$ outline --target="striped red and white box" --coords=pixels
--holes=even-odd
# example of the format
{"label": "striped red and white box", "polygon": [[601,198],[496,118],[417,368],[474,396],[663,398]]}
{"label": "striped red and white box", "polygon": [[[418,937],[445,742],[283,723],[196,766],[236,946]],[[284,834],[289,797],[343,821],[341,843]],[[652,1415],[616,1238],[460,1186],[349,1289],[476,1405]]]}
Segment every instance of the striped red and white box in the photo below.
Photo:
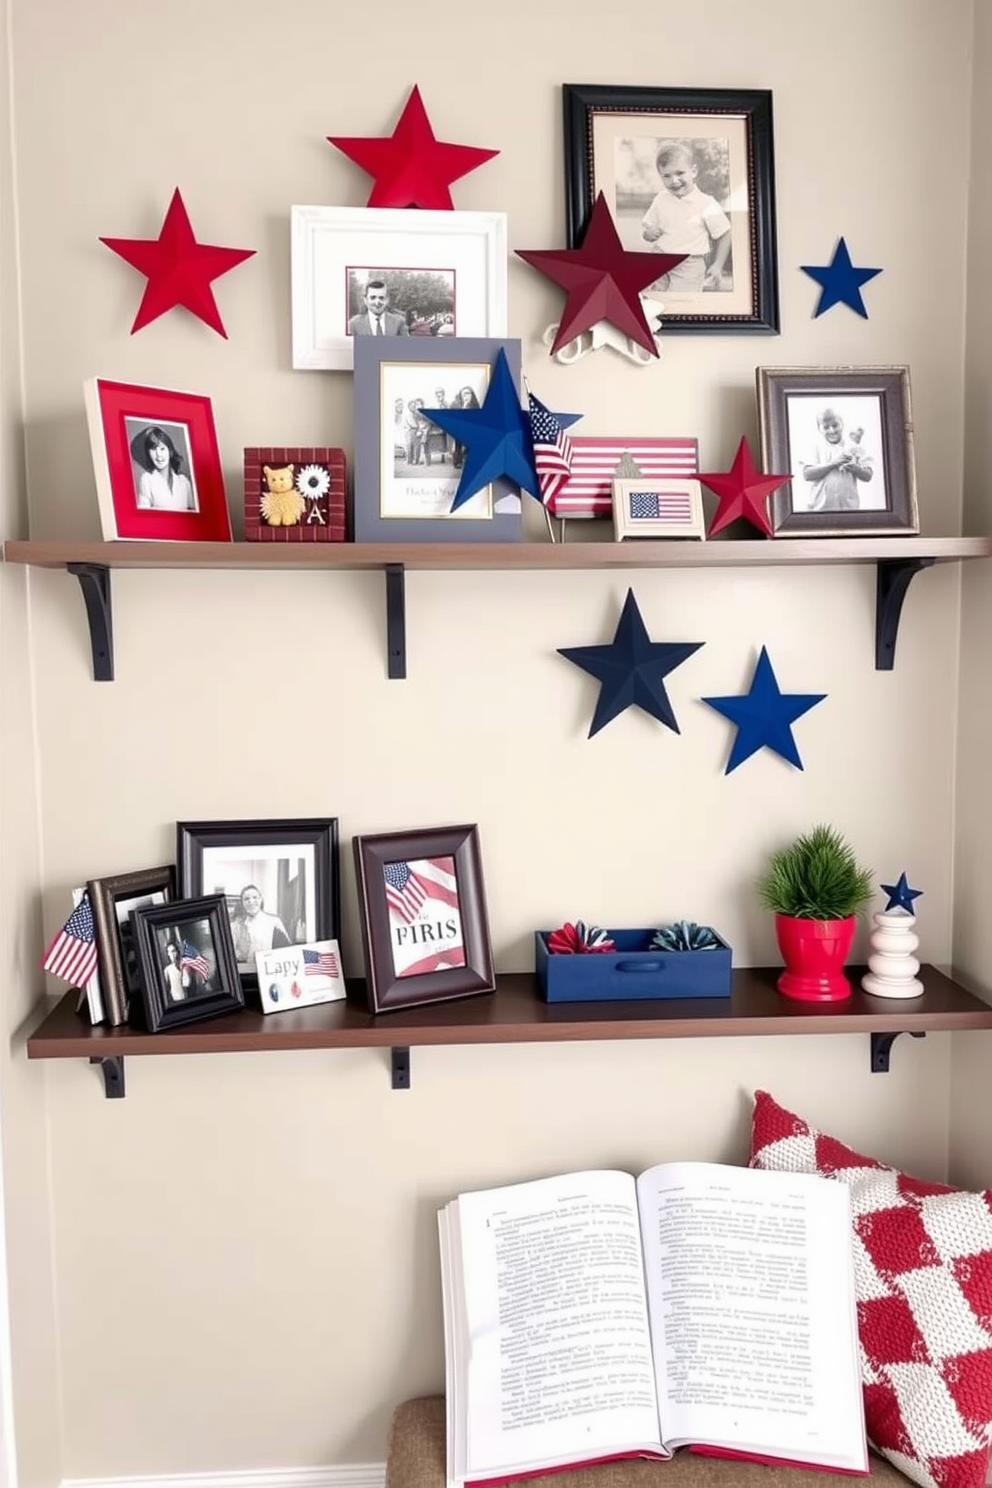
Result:
{"label": "striped red and white box", "polygon": [[610,518],[612,514],[612,483],[615,478],[654,479],[696,475],[698,468],[698,442],[693,438],[661,437],[583,436],[569,435],[571,447],[570,474],[548,503],[551,514],[559,518]]}

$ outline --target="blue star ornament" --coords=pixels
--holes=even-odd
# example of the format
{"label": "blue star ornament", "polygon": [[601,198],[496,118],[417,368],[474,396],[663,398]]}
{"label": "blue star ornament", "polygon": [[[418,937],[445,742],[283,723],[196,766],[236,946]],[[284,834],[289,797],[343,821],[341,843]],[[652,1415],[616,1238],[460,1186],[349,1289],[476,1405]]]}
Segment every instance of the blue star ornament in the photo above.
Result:
{"label": "blue star ornament", "polygon": [[802,270],[819,284],[821,293],[812,318],[816,318],[837,304],[845,304],[863,318],[868,319],[868,313],[861,294],[861,287],[883,271],[879,268],[857,268],[853,264],[843,235],[838,241],[830,264],[822,266],[801,266]]}
{"label": "blue star ornament", "polygon": [[701,700],[720,713],[736,726],[737,733],[725,770],[727,775],[762,748],[766,746],[802,771],[803,767],[792,733],[792,723],[825,699],[826,695],[786,694],[781,692],[765,647],[763,646],[756,665],[748,694],[727,697],[706,697]]}
{"label": "blue star ornament", "polygon": [[906,873],[902,872],[896,884],[880,884],[881,890],[889,896],[888,901],[885,906],[886,912],[895,908],[900,908],[911,914],[916,914],[912,902],[924,892],[914,889],[909,886]]}
{"label": "blue star ornament", "polygon": [[680,732],[663,680],[666,675],[690,657],[703,643],[656,643],[649,639],[633,591],[629,589],[612,643],[558,649],[561,655],[600,681],[600,690],[588,737],[592,736],[630,706],[637,706],[676,732]]}
{"label": "blue star ornament", "polygon": [[453,513],[479,491],[502,475],[540,500],[532,458],[529,419],[522,409],[504,351],[501,346],[482,407],[475,409],[422,409],[423,414],[467,449],[461,476],[451,507]]}

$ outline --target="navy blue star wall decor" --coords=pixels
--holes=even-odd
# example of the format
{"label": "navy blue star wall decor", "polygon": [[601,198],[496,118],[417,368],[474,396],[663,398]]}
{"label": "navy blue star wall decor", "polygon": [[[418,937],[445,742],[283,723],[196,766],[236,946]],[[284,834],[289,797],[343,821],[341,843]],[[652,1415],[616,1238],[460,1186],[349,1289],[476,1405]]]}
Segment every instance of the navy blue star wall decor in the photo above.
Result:
{"label": "navy blue star wall decor", "polygon": [[896,884],[880,884],[882,891],[888,895],[888,901],[885,906],[885,911],[900,908],[911,914],[916,914],[912,902],[924,892],[914,889],[909,886],[906,873],[902,872]]}
{"label": "navy blue star wall decor", "polygon": [[676,732],[680,732],[664,683],[664,677],[696,652],[704,643],[658,643],[650,641],[632,589],[627,595],[612,643],[558,649],[561,655],[599,680],[601,686],[588,737],[592,736],[630,706],[637,706]]}
{"label": "navy blue star wall decor", "polygon": [[500,347],[492,375],[481,409],[422,408],[421,413],[467,448],[460,481],[450,508],[453,513],[479,491],[503,475],[540,501],[540,490],[534,470],[529,416],[523,411],[504,350]]}
{"label": "navy blue star wall decor", "polygon": [[868,313],[861,294],[861,287],[883,271],[879,268],[861,268],[853,266],[844,236],[838,240],[831,263],[823,266],[801,266],[802,271],[811,277],[820,287],[821,292],[812,318],[816,318],[837,304],[845,304],[863,318],[868,319]]}
{"label": "navy blue star wall decor", "polygon": [[765,647],[763,645],[754,671],[749,691],[743,695],[724,697],[706,697],[701,700],[720,713],[736,726],[737,732],[725,770],[727,775],[765,746],[802,771],[803,767],[792,733],[792,723],[825,699],[826,695],[798,694],[785,694],[780,689]]}

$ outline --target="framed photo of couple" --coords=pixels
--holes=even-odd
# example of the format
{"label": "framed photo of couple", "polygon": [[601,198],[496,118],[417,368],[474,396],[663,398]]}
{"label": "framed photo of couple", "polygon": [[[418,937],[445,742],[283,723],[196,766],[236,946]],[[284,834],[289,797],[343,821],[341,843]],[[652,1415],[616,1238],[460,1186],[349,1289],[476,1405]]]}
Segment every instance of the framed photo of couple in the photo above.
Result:
{"label": "framed photo of couple", "polygon": [[760,445],[763,470],[792,477],[771,496],[772,527],[775,537],[792,537],[917,534],[919,526],[909,371],[905,366],[794,368],[758,367],[756,374]]}
{"label": "framed photo of couple", "polygon": [[645,291],[662,302],[662,333],[777,333],[779,328],[772,109],[772,94],[766,90],[725,90],[564,84],[563,89],[568,247],[579,247],[597,195],[604,193],[625,250],[686,255],[682,262]]}

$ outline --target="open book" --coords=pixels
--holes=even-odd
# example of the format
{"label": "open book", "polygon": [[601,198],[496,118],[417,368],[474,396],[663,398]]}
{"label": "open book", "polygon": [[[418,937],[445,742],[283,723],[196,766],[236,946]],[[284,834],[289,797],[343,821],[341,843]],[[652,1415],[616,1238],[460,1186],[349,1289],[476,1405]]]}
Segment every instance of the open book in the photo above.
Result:
{"label": "open book", "polygon": [[439,1212],[446,1365],[448,1484],[502,1482],[566,1466],[629,1456],[669,1457],[680,1446],[856,1473],[868,1473],[860,1377],[848,1189],[816,1175],[796,1175],[703,1163],[669,1163],[634,1177],[616,1170],[583,1172],[461,1195]]}

